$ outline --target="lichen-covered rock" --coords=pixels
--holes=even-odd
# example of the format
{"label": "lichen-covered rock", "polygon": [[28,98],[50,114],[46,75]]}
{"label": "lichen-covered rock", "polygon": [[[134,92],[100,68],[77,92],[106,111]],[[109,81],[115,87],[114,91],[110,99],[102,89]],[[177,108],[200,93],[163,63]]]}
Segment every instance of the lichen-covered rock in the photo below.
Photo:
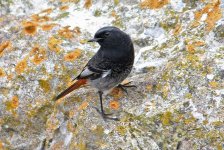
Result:
{"label": "lichen-covered rock", "polygon": [[[80,150],[91,149],[102,149],[106,150],[117,149],[156,149],[216,149],[220,150],[224,148],[224,75],[223,14],[223,0],[205,1],[170,0],[164,1],[150,0],[136,1],[124,0],[98,1],[86,0],[82,1],[74,0],[47,1],[43,0],[26,0],[0,1],[0,100],[0,149],[53,149],[76,149]],[[104,97],[105,110],[120,118],[120,121],[104,121],[94,107],[100,107],[97,92],[92,88],[87,86],[77,90],[58,102],[54,102],[53,98],[60,92],[70,85],[72,80],[82,69],[99,47],[97,44],[87,42],[100,27],[114,25],[128,33],[132,37],[135,47],[136,56],[133,70],[128,80],[138,87],[128,89],[128,94],[117,88]]]}

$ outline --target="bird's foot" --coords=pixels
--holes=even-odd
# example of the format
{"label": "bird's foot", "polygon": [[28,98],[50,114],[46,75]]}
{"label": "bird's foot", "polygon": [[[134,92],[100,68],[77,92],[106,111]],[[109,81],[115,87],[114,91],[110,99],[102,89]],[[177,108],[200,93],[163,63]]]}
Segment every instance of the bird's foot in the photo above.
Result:
{"label": "bird's foot", "polygon": [[132,81],[129,82],[124,84],[119,84],[117,87],[121,89],[123,91],[128,95],[128,90],[127,92],[126,88],[134,87],[137,88],[137,86],[136,85],[132,85],[130,84]]}
{"label": "bird's foot", "polygon": [[104,120],[108,120],[106,119],[110,120],[119,121],[120,119],[119,118],[109,117],[110,116],[114,114],[112,113],[107,114],[105,113],[100,111],[98,108],[94,107],[92,108],[95,108],[98,113],[102,116]]}

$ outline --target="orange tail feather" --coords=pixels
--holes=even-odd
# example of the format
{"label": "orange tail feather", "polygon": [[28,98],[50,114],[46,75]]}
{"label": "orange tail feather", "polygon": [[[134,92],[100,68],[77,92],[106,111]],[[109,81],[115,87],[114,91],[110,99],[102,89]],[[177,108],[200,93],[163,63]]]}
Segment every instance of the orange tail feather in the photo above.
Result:
{"label": "orange tail feather", "polygon": [[77,81],[65,90],[61,93],[55,98],[55,101],[65,96],[74,90],[77,89],[83,85],[85,85],[87,83],[87,79],[80,79]]}

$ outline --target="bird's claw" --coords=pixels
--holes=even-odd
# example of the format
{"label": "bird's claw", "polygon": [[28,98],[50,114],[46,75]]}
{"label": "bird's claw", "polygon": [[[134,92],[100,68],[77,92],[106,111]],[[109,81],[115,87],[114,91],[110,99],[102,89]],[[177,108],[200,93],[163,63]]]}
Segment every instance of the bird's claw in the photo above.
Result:
{"label": "bird's claw", "polygon": [[137,88],[137,86],[135,85],[130,85],[130,84],[132,81],[129,82],[124,84],[119,84],[117,87],[119,88],[128,95],[128,91],[124,88],[134,87]]}
{"label": "bird's claw", "polygon": [[103,118],[105,120],[109,119],[110,120],[119,121],[120,119],[119,118],[107,117],[113,115],[113,113],[106,114],[106,113],[100,111],[97,107],[93,107],[95,110],[96,108],[96,110]]}

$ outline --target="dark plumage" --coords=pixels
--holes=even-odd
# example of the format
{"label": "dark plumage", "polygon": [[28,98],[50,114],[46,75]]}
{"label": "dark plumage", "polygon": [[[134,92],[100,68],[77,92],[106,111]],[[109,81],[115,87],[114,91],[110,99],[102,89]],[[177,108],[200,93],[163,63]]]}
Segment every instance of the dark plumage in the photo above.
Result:
{"label": "dark plumage", "polygon": [[109,27],[104,27],[98,30],[92,40],[89,40],[89,42],[97,42],[100,44],[100,48],[96,54],[92,57],[79,75],[74,79],[79,80],[59,95],[55,98],[58,99],[66,95],[73,90],[77,88],[77,82],[80,83],[82,80],[83,84],[86,81],[92,86],[98,89],[100,98],[101,106],[101,113],[103,118],[116,120],[116,118],[110,118],[104,113],[102,101],[102,93],[119,85],[130,73],[133,66],[134,60],[134,50],[132,42],[129,36],[125,33],[116,27],[108,26]]}

